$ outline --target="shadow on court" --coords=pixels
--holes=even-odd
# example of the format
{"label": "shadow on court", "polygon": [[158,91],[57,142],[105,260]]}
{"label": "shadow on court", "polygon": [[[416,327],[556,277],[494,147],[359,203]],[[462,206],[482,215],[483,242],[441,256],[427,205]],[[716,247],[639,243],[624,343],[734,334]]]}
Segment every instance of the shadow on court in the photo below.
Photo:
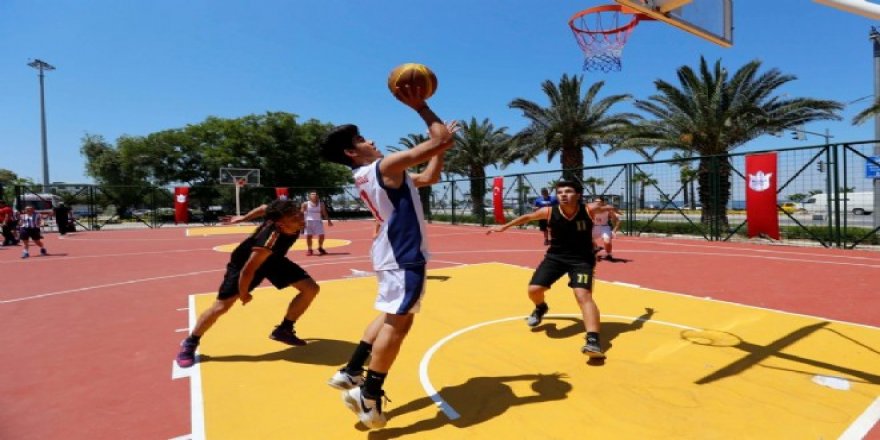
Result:
{"label": "shadow on court", "polygon": [[[546,333],[548,337],[555,339],[563,339],[575,337],[584,337],[585,331],[582,319],[570,317],[545,317],[544,322],[539,326],[531,330],[534,332],[542,332]],[[615,322],[601,322],[601,342],[603,349],[606,353],[612,349],[613,345],[612,341],[620,335],[624,333],[641,330],[646,322],[650,320],[656,311],[652,308],[645,308],[645,313],[641,315],[629,323]],[[571,324],[561,327],[557,326],[557,322],[562,322],[567,320]]]}
{"label": "shadow on court", "polygon": [[[559,373],[550,374],[528,374],[512,376],[486,377],[471,378],[459,385],[445,387],[438,392],[448,404],[460,414],[460,418],[451,420],[439,410],[434,418],[419,421],[408,426],[369,432],[370,440],[390,439],[437,429],[449,424],[459,428],[466,428],[489,420],[502,415],[511,407],[566,399],[572,388],[571,384],[563,380],[565,376]],[[387,411],[389,418],[398,417],[403,414],[435,406],[434,401],[429,397],[423,397]],[[507,384],[519,381],[530,381],[533,395],[517,396]]]}
{"label": "shadow on court", "polygon": [[212,362],[253,362],[276,361],[280,360],[306,364],[333,366],[345,364],[356,347],[356,344],[346,341],[327,339],[306,339],[309,344],[299,347],[288,347],[279,351],[257,355],[232,355],[214,356],[207,354],[200,354],[199,363]]}
{"label": "shadow on court", "polygon": [[[869,372],[854,369],[819,360],[807,358],[783,352],[784,349],[800,341],[821,330],[829,331],[847,341],[870,351],[876,354],[880,354],[877,350],[838,331],[826,327],[831,323],[825,321],[802,327],[785,335],[766,345],[761,345],[747,342],[735,335],[727,332],[713,331],[706,331],[698,332],[697,336],[710,342],[697,344],[718,348],[731,347],[748,353],[738,360],[731,363],[694,382],[700,385],[708,384],[726,378],[737,375],[757,365],[761,365],[767,368],[795,372],[810,375],[818,374],[818,371],[794,370],[760,364],[765,360],[775,358],[791,361],[821,370],[830,370],[840,374],[852,381],[862,381],[873,384],[880,384],[880,375]],[[682,339],[693,340],[686,332],[682,332]],[[708,339],[703,335],[711,333]]]}

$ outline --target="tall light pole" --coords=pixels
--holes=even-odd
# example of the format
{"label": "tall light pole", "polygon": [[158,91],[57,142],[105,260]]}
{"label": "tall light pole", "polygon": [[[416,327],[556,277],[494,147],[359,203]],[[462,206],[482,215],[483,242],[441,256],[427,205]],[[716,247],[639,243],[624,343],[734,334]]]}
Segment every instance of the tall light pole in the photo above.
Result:
{"label": "tall light pole", "polygon": [[48,191],[49,181],[48,155],[47,140],[46,120],[45,111],[44,86],[44,71],[48,71],[55,70],[55,67],[39,59],[35,59],[27,65],[38,70],[39,72],[40,98],[41,124],[42,159],[43,192]]}
{"label": "tall light pole", "polygon": [[[868,37],[872,41],[873,57],[874,96],[875,100],[880,96],[880,32],[876,27],[872,27]],[[880,204],[880,179],[875,178],[873,182],[874,198],[874,204],[873,223],[875,228],[880,227],[880,209],[876,209]],[[874,140],[880,139],[880,114],[874,114]],[[880,143],[874,143],[874,157],[880,156]]]}

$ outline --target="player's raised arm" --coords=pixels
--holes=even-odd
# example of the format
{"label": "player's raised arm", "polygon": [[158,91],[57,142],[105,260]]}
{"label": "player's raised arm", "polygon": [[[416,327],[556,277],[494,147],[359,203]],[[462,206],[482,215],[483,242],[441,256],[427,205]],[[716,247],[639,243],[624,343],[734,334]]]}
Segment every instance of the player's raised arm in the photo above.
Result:
{"label": "player's raised arm", "polygon": [[503,232],[512,227],[524,224],[530,222],[549,218],[551,211],[551,207],[544,207],[530,213],[528,213],[518,217],[503,225],[497,225],[492,227],[487,231],[487,235],[496,232]]}
{"label": "player's raised arm", "polygon": [[[450,130],[430,108],[422,97],[420,88],[403,87],[398,89],[397,98],[405,104],[415,110],[428,126],[429,139],[411,149],[394,153],[385,157],[379,165],[379,171],[390,186],[397,187],[403,179],[402,173],[409,168],[427,161],[451,148],[454,143]],[[417,181],[416,186],[425,186]],[[436,172],[439,178],[439,171]]]}

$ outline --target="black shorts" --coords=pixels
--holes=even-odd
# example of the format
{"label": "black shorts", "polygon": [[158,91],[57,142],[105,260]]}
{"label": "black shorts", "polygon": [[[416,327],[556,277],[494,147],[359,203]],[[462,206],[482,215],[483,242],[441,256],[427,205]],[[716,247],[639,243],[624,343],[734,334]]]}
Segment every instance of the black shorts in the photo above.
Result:
{"label": "black shorts", "polygon": [[[258,286],[264,279],[268,279],[276,288],[280,290],[305,279],[311,278],[307,272],[295,263],[285,257],[281,257],[272,255],[263,263],[257,271],[248,289],[249,292]],[[238,288],[239,277],[241,268],[229,263],[224,278],[219,288],[217,299],[223,300],[233,297],[239,293]]]}
{"label": "black shorts", "polygon": [[40,228],[21,228],[19,232],[19,238],[22,240],[41,240],[42,238],[41,232]]}
{"label": "black shorts", "polygon": [[583,288],[591,290],[595,271],[595,265],[593,261],[586,260],[582,258],[557,256],[547,254],[535,271],[530,281],[530,285],[537,285],[550,288],[549,287],[565,274],[568,274],[570,280],[568,286],[574,288]]}
{"label": "black shorts", "polygon": [[542,231],[547,231],[548,229],[548,221],[546,220],[540,220],[538,221],[539,229]]}

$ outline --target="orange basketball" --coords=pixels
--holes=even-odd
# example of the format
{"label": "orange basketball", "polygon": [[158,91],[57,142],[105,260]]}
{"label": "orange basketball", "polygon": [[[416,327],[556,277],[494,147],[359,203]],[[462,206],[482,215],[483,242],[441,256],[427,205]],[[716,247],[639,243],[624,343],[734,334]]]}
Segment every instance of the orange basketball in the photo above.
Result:
{"label": "orange basketball", "polygon": [[433,95],[437,88],[438,82],[434,73],[426,65],[415,63],[405,63],[394,68],[391,72],[388,78],[388,87],[392,94],[396,95],[398,89],[408,85],[412,90],[420,90],[423,99],[427,99]]}

